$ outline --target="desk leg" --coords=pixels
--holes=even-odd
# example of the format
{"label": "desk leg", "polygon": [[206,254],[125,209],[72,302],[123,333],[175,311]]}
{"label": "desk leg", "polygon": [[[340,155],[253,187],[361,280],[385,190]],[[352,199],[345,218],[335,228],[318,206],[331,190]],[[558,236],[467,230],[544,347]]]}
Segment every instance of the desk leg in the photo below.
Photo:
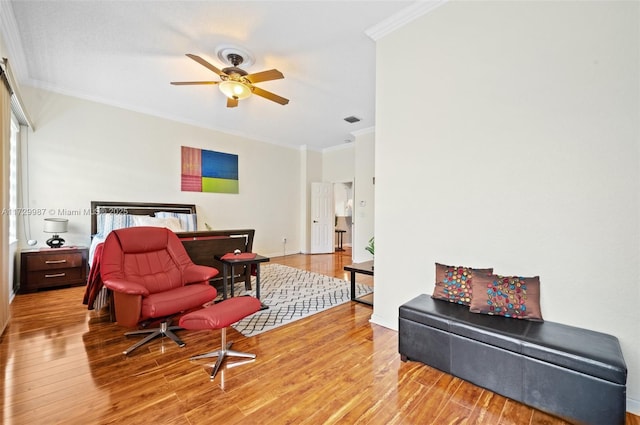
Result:
{"label": "desk leg", "polygon": [[260,299],[260,263],[256,263],[256,297],[259,301]]}
{"label": "desk leg", "polygon": [[[259,301],[260,299],[260,263],[256,263],[256,297]],[[261,302],[261,309],[259,310],[265,310],[269,308],[268,306]]]}
{"label": "desk leg", "polygon": [[234,265],[232,265],[230,266],[231,270],[231,279],[230,283],[231,293],[231,297],[234,297]]}
{"label": "desk leg", "polygon": [[351,274],[350,278],[351,284],[351,300],[354,301],[356,300],[355,292],[356,290],[355,283],[356,285],[356,273],[355,271],[351,271],[350,274]]}
{"label": "desk leg", "polygon": [[227,300],[227,275],[228,277],[227,268],[227,264],[223,263],[223,299]]}

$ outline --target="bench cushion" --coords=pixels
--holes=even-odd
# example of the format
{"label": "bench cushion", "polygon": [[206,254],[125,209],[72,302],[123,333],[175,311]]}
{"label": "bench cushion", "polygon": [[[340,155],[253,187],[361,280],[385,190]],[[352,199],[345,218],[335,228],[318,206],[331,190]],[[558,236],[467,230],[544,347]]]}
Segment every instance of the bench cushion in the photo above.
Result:
{"label": "bench cushion", "polygon": [[444,301],[434,300],[429,296],[423,294],[402,305],[399,310],[400,318],[429,326],[450,333],[478,341],[535,359],[622,385],[626,384],[627,369],[617,338],[606,334],[552,322],[534,322],[497,316],[480,315],[469,312],[468,307]]}

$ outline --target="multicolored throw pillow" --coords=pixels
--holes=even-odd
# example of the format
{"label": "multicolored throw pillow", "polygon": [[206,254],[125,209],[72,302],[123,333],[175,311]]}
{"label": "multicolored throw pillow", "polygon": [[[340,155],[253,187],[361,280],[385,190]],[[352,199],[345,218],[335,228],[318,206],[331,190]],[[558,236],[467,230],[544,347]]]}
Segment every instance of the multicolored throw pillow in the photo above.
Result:
{"label": "multicolored throw pillow", "polygon": [[539,277],[524,277],[492,275],[488,276],[478,276],[472,281],[473,295],[469,310],[474,313],[505,316],[506,317],[536,321],[543,321],[540,306],[540,282]]}
{"label": "multicolored throw pillow", "polygon": [[482,269],[477,269],[461,266],[450,266],[436,263],[436,280],[432,298],[443,300],[464,305],[470,305],[473,293],[472,283],[477,275],[490,275],[494,272],[492,268]]}

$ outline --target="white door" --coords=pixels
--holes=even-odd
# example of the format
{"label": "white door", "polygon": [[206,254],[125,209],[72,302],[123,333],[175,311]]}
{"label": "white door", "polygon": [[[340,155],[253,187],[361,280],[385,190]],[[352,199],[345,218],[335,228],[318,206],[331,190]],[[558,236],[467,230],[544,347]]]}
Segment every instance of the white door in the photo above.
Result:
{"label": "white door", "polygon": [[334,223],[335,217],[334,206],[333,183],[311,183],[311,242],[310,253],[314,254],[334,252],[334,232],[335,234]]}

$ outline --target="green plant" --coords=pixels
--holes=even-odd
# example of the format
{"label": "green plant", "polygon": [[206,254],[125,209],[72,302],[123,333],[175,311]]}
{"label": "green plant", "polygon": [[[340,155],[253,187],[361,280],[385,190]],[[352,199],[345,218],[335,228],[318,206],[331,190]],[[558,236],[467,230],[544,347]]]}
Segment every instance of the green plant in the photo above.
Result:
{"label": "green plant", "polygon": [[375,248],[374,241],[374,237],[372,237],[369,241],[367,246],[364,248],[373,255],[375,255]]}

